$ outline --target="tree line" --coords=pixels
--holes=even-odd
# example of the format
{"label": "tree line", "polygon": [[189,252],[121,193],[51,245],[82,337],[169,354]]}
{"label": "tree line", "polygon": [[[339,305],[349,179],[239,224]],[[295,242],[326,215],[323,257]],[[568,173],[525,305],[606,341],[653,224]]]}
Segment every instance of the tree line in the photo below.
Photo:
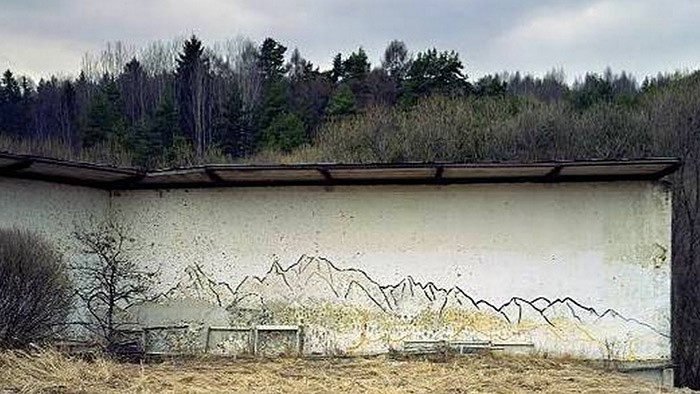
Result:
{"label": "tree line", "polygon": [[98,55],[86,55],[77,78],[53,77],[36,82],[7,70],[0,81],[0,137],[33,141],[56,141],[70,151],[93,149],[126,152],[132,165],[148,167],[168,166],[190,161],[203,162],[214,152],[221,159],[231,161],[269,150],[287,153],[314,140],[321,125],[377,107],[411,108],[423,98],[433,95],[451,97],[526,96],[547,102],[569,100],[582,109],[599,101],[632,100],[640,90],[635,80],[625,73],[615,75],[608,70],[604,75],[588,74],[583,81],[570,87],[566,83],[562,72],[553,71],[541,78],[519,74],[493,74],[470,82],[458,53],[431,49],[412,54],[403,42],[396,40],[389,43],[378,66],[372,67],[367,54],[361,47],[349,54],[336,54],[330,69],[322,71],[303,57],[297,48],[292,51],[271,37],[258,44],[242,38],[206,47],[197,37],[193,36],[181,43],[156,42],[138,52],[121,44],[110,44]]}

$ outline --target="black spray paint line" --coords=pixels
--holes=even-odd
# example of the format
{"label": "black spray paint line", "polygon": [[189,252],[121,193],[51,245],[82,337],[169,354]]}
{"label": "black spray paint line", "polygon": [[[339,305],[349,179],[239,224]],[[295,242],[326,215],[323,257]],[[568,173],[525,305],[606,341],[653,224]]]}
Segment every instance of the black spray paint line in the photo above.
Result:
{"label": "black spray paint line", "polygon": [[[434,303],[438,298],[436,293],[441,293],[444,298],[439,309],[439,314],[443,315],[451,295],[462,306],[460,296],[469,301],[477,310],[488,311],[498,314],[511,324],[517,324],[522,321],[524,304],[537,313],[549,326],[556,327],[544,313],[559,304],[565,305],[573,318],[582,323],[584,322],[572,305],[595,316],[594,324],[608,315],[628,323],[634,323],[645,327],[660,335],[669,338],[668,334],[662,332],[651,325],[633,318],[629,318],[612,309],[607,309],[601,314],[595,308],[586,306],[571,297],[557,298],[552,301],[544,296],[540,296],[530,300],[519,297],[513,297],[504,304],[497,306],[486,300],[474,298],[457,286],[448,289],[439,287],[430,281],[424,284],[409,276],[393,285],[381,285],[362,270],[357,268],[339,268],[329,260],[324,258],[302,255],[296,262],[286,268],[281,267],[277,261],[273,262],[272,266],[262,278],[255,276],[246,276],[233,291],[227,283],[214,281],[206,276],[199,265],[195,265],[195,270],[206,279],[218,302],[221,303],[218,293],[213,289],[214,285],[225,285],[233,295],[235,304],[250,296],[255,296],[255,293],[242,293],[241,289],[247,281],[254,281],[262,285],[270,275],[279,275],[290,291],[295,292],[286,276],[298,267],[297,276],[307,271],[312,264],[321,262],[328,270],[329,279],[316,272],[312,272],[306,279],[304,286],[308,285],[310,278],[315,276],[326,282],[335,295],[340,298],[341,294],[335,287],[333,276],[347,272],[358,274],[382,294],[384,303],[372,296],[373,292],[356,280],[350,280],[342,298],[347,300],[353,286],[357,287],[378,307],[385,313],[392,314],[398,313],[399,299],[396,298],[395,291],[405,294],[406,289],[410,290],[411,297],[422,296],[430,303]],[[513,321],[504,311],[510,304],[518,308],[517,320]],[[421,294],[415,293],[415,287],[421,289]],[[546,303],[545,307],[537,307],[536,304]],[[179,283],[171,291],[181,287]],[[264,305],[263,296],[258,296]],[[191,278],[197,281],[201,278]]]}

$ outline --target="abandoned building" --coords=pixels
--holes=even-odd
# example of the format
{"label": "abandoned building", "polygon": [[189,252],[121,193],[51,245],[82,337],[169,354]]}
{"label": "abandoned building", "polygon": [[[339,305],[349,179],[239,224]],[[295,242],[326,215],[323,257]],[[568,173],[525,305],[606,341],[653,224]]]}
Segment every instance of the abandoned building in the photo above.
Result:
{"label": "abandoned building", "polygon": [[147,350],[154,353],[200,351],[228,355],[298,352],[307,355],[359,355],[398,351],[418,351],[443,346],[462,352],[483,348],[499,351],[530,352],[642,364],[660,370],[670,365],[671,193],[663,178],[679,166],[676,159],[546,162],[530,164],[417,164],[217,165],[149,172],[2,153],[0,157],[0,226],[33,230],[46,238],[69,259],[80,257],[71,231],[79,224],[109,216],[129,227],[139,247],[131,258],[160,272],[154,291],[158,301],[140,305],[128,311],[143,336]]}

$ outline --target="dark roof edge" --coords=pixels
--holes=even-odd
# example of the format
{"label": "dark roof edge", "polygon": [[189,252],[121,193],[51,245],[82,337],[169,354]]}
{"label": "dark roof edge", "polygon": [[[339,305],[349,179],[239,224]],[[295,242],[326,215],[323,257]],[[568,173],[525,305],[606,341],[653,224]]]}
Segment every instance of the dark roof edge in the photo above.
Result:
{"label": "dark roof edge", "polygon": [[[420,162],[351,164],[337,163],[297,164],[266,164],[260,165],[238,164],[217,164],[159,170],[147,172],[139,169],[68,161],[28,155],[22,155],[0,152],[0,177],[7,177],[38,180],[110,190],[190,188],[276,186],[387,185],[506,183],[535,182],[543,183],[562,182],[582,182],[640,180],[651,181],[660,179],[676,171],[681,164],[680,159],[668,157],[655,157],[643,159],[546,161],[524,163],[520,162],[457,163],[451,162],[418,163]],[[507,172],[506,176],[484,176],[442,177],[443,171],[452,169],[480,169]],[[391,177],[390,170],[417,170],[424,169],[432,171],[429,176],[402,178]],[[351,179],[333,179],[332,172],[341,170],[356,170],[361,176]],[[653,171],[629,171],[616,174],[600,170],[604,168],[628,169],[636,166],[653,166]],[[290,175],[282,179],[272,179],[254,175],[262,171],[277,171]],[[227,171],[248,174],[245,179],[227,180],[218,175]],[[580,175],[563,175],[561,171],[572,168],[587,169]],[[307,179],[298,175],[309,170],[320,173],[319,179]],[[58,166],[60,174],[46,170],[41,171],[41,165]],[[539,175],[531,175],[518,169],[540,169],[544,171]],[[376,175],[362,178],[363,170],[368,170],[365,175],[372,172]],[[387,176],[376,176],[377,171],[386,170]],[[110,177],[111,181],[95,180],[95,173],[99,178]],[[2,159],[10,163],[2,165]],[[193,176],[193,180],[188,180],[187,176]],[[152,181],[160,177],[158,182]]]}
{"label": "dark roof edge", "polygon": [[[104,171],[108,172],[133,175],[138,174],[144,174],[143,170],[133,167],[122,167],[104,164],[99,164],[84,162],[51,158],[26,154],[18,154],[0,151],[0,159],[14,159],[29,162],[32,164],[37,163],[50,164],[70,168],[79,168]],[[0,166],[0,170],[6,167]]]}
{"label": "dark roof edge", "polygon": [[327,168],[338,169],[385,169],[446,167],[459,168],[508,168],[531,167],[549,167],[553,165],[576,166],[628,165],[651,164],[680,164],[680,159],[673,157],[648,157],[648,158],[626,159],[614,159],[551,160],[527,162],[516,162],[512,161],[464,163],[456,162],[413,162],[391,163],[309,163],[287,164],[211,164],[186,167],[177,167],[148,171],[149,174],[188,170],[207,169],[218,170],[222,169],[231,170],[276,170],[309,169]]}

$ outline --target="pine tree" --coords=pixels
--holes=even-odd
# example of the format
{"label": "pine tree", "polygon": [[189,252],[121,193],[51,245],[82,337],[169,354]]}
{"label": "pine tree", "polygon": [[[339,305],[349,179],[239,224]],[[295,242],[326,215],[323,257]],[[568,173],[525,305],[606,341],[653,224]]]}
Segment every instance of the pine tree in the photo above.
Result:
{"label": "pine tree", "polygon": [[196,157],[201,158],[206,147],[210,145],[211,133],[209,126],[211,116],[210,93],[210,86],[211,80],[209,59],[205,56],[203,44],[195,35],[185,42],[182,53],[178,55],[176,72],[178,88],[178,99],[181,130],[193,141],[196,151]]}
{"label": "pine tree", "polygon": [[353,52],[343,63],[343,78],[347,80],[362,80],[366,77],[370,70],[371,65],[369,61],[366,53],[363,48],[360,47],[357,52]]}
{"label": "pine tree", "polygon": [[271,38],[266,38],[263,42],[260,48],[258,62],[262,75],[264,83],[272,83],[282,78],[285,72],[284,61],[284,56],[287,48]]}
{"label": "pine tree", "polygon": [[411,64],[402,87],[402,93],[404,102],[409,103],[414,102],[417,98],[436,93],[448,96],[459,96],[470,92],[471,87],[467,80],[467,76],[462,73],[463,65],[457,53],[453,51],[447,51],[439,52],[434,48],[418,54],[416,58]]}

